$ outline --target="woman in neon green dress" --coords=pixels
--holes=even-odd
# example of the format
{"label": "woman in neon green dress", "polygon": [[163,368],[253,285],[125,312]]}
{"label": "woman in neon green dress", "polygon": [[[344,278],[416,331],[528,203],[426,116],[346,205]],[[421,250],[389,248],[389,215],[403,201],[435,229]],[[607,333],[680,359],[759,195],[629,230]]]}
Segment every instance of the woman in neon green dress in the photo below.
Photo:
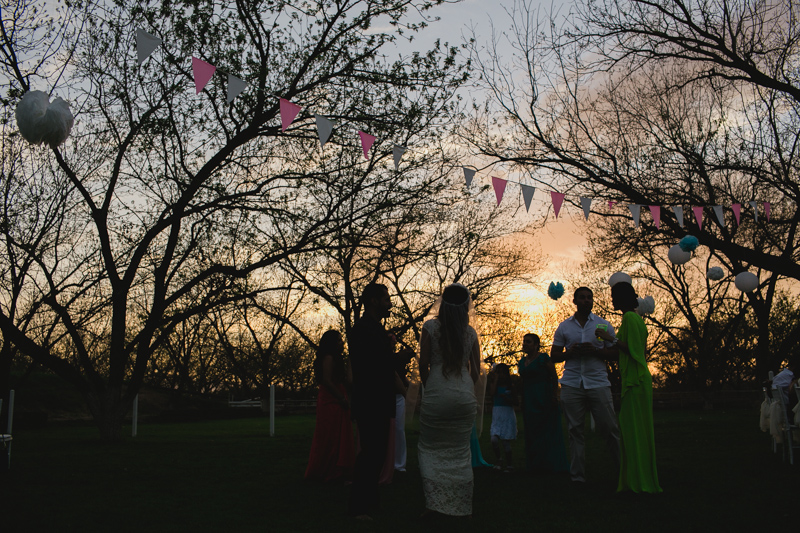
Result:
{"label": "woman in neon green dress", "polygon": [[617,492],[628,491],[654,493],[662,492],[658,479],[656,460],[652,410],[652,378],[645,358],[647,331],[643,319],[633,310],[638,306],[637,296],[632,286],[626,282],[618,282],[611,288],[613,307],[623,313],[622,323],[618,330],[616,339],[609,333],[600,329],[596,330],[597,337],[613,342],[619,347],[619,365],[622,384],[619,423],[621,438],[621,464]]}

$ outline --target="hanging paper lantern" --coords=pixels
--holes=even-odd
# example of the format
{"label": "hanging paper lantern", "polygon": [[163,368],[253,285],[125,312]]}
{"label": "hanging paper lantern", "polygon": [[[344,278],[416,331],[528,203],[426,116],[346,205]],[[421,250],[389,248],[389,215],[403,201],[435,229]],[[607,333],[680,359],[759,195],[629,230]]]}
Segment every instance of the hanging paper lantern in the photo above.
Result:
{"label": "hanging paper lantern", "polygon": [[692,252],[698,247],[699,243],[698,239],[694,236],[688,235],[681,239],[679,243],[680,248],[685,252]]}
{"label": "hanging paper lantern", "polygon": [[626,282],[632,285],[632,279],[629,275],[625,273],[620,271],[615,273],[609,278],[608,283],[610,287],[613,287],[616,283],[621,282]]}
{"label": "hanging paper lantern", "polygon": [[63,143],[68,137],[74,122],[74,118],[67,102],[57,96],[51,104],[47,93],[40,91],[29,91],[22,98],[16,107],[16,119],[21,136],[29,142],[35,145],[39,145],[43,142],[54,148]]}
{"label": "hanging paper lantern", "polygon": [[735,278],[735,284],[736,288],[743,292],[752,292],[758,287],[759,283],[758,277],[754,274],[750,272],[742,272],[737,274]]}
{"label": "hanging paper lantern", "polygon": [[565,291],[563,285],[559,282],[555,283],[551,282],[548,289],[548,295],[551,299],[556,300],[562,297]]}
{"label": "hanging paper lantern", "polygon": [[721,280],[724,276],[724,270],[720,267],[716,266],[710,268],[707,273],[707,278],[711,280]]}
{"label": "hanging paper lantern", "polygon": [[681,265],[687,262],[691,259],[691,253],[681,249],[680,245],[674,245],[669,249],[668,254],[668,258],[672,263],[677,265]]}
{"label": "hanging paper lantern", "polygon": [[655,302],[653,296],[646,296],[643,298],[637,298],[638,304],[636,308],[636,312],[641,316],[648,315],[653,313],[655,308]]}

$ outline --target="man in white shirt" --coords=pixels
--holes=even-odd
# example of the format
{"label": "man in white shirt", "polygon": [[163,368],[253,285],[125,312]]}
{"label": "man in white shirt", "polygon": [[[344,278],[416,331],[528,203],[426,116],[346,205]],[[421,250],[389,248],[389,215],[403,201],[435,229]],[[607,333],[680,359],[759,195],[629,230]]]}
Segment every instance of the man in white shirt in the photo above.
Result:
{"label": "man in white shirt", "polygon": [[562,408],[568,425],[570,448],[570,471],[572,482],[586,482],[585,465],[584,428],[587,409],[592,413],[598,433],[606,440],[615,465],[619,469],[620,437],[611,392],[611,386],[608,376],[606,360],[618,359],[618,349],[614,343],[600,340],[594,334],[598,326],[605,327],[613,337],[615,331],[609,322],[591,313],[593,306],[593,292],[587,287],[580,287],[574,291],[573,303],[577,306],[575,314],[560,324],[555,333],[550,355],[554,363],[565,362],[563,375],[560,380]]}

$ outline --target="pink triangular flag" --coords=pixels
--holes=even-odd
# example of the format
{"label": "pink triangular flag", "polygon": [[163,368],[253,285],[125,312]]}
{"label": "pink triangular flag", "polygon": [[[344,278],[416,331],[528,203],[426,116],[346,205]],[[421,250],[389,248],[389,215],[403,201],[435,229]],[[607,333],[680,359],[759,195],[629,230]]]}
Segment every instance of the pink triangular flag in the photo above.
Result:
{"label": "pink triangular flag", "polygon": [[376,139],[374,136],[367,134],[362,131],[359,131],[359,134],[365,159],[369,159],[368,154],[369,151]]}
{"label": "pink triangular flag", "polygon": [[697,223],[700,230],[702,230],[703,208],[702,206],[695,206],[697,207],[692,207],[693,212]]}
{"label": "pink triangular flag", "polygon": [[284,98],[280,98],[280,107],[281,123],[282,127],[280,131],[284,132],[291,124],[301,110],[301,106],[295,104]]}
{"label": "pink triangular flag", "polygon": [[609,209],[612,209],[617,202],[613,200],[609,200],[608,203]]}
{"label": "pink triangular flag", "polygon": [[202,60],[192,56],[192,65],[193,75],[196,87],[196,94],[200,93],[210,80],[216,69],[216,67]]}
{"label": "pink triangular flag", "polygon": [[653,219],[655,225],[657,229],[660,229],[660,206],[654,205],[650,205],[649,208],[651,212]]}
{"label": "pink triangular flag", "polygon": [[507,180],[496,177],[492,177],[492,185],[494,189],[496,195],[497,205],[499,205],[502,199],[507,184]]}
{"label": "pink triangular flag", "polygon": [[557,219],[564,199],[566,194],[556,192],[551,190],[551,197],[554,209],[555,216]]}
{"label": "pink triangular flag", "polygon": [[734,214],[736,222],[737,222],[737,226],[740,225],[741,204],[736,203],[738,204],[733,204],[732,203],[731,208]]}
{"label": "pink triangular flag", "polygon": [[764,206],[765,216],[769,222],[770,216],[771,202],[764,202]]}

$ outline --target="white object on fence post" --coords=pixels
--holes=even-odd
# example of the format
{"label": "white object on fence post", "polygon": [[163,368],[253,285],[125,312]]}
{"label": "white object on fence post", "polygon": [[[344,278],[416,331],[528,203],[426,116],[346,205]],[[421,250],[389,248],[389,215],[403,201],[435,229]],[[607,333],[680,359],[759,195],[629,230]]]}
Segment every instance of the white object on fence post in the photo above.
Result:
{"label": "white object on fence post", "polygon": [[132,437],[136,437],[138,430],[138,394],[133,398],[132,419]]}
{"label": "white object on fence post", "polygon": [[274,384],[270,384],[270,389],[270,437],[274,436],[275,430],[274,420],[275,410],[275,389]]}

